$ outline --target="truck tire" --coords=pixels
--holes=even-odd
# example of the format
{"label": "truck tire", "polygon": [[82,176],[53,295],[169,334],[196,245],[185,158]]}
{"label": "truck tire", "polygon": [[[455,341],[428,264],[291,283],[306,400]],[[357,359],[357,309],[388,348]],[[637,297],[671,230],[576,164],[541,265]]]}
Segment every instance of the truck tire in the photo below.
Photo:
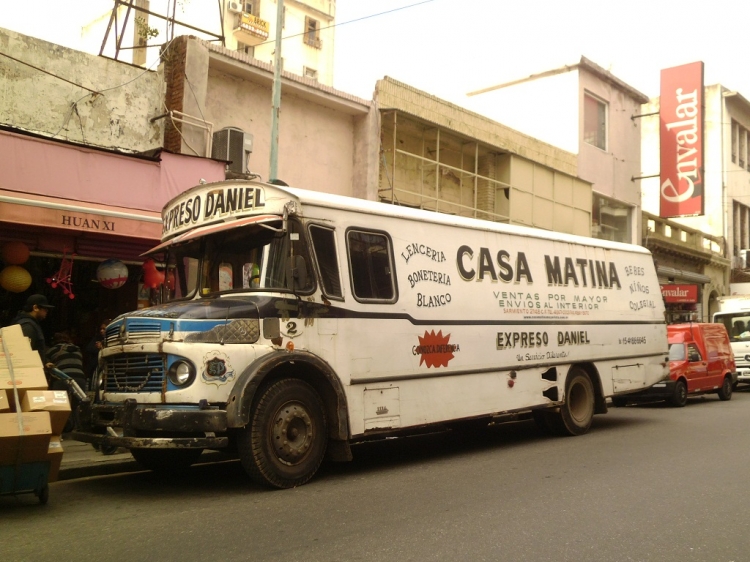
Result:
{"label": "truck tire", "polygon": [[675,385],[674,392],[670,400],[671,404],[676,407],[684,407],[687,403],[687,388],[686,383],[682,380],[678,380]]}
{"label": "truck tire", "polygon": [[723,381],[721,388],[716,392],[721,400],[726,401],[730,400],[732,396],[733,388],[732,382],[730,377],[726,376]]}
{"label": "truck tire", "polygon": [[259,391],[259,397],[251,415],[250,423],[239,432],[237,442],[241,462],[246,473],[256,482],[267,487],[284,489],[302,485],[313,477],[322,463],[327,445],[327,425],[322,401],[314,389],[302,380],[289,378],[280,380]]}
{"label": "truck tire", "polygon": [[546,420],[549,427],[553,432],[559,435],[581,435],[587,433],[592,423],[595,406],[595,397],[593,385],[587,373],[578,367],[573,367],[568,374],[566,381],[565,402],[560,407],[559,413],[546,413]]}
{"label": "truck tire", "polygon": [[192,464],[198,460],[203,450],[201,449],[144,449],[131,449],[131,453],[135,460],[143,467],[152,471],[161,473],[176,472],[189,468]]}

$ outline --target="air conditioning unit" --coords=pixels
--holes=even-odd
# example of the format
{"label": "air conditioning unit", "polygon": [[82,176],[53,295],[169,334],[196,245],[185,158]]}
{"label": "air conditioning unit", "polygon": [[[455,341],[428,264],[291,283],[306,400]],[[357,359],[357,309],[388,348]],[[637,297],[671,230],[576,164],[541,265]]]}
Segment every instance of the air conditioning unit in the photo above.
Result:
{"label": "air conditioning unit", "polygon": [[244,6],[244,2],[239,1],[235,0],[229,0],[227,6],[229,11],[233,13],[240,13],[240,15],[243,11]]}
{"label": "air conditioning unit", "polygon": [[229,127],[217,131],[213,134],[212,155],[213,159],[228,161],[227,170],[236,174],[244,174],[248,173],[248,167],[249,155],[253,149],[253,138],[252,134],[246,133],[240,129],[235,127]]}

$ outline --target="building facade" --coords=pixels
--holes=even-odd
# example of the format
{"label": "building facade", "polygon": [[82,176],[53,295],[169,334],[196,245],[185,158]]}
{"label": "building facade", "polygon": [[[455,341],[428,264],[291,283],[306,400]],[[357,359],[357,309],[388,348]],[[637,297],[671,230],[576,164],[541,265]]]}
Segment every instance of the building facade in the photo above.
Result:
{"label": "building facade", "polygon": [[481,89],[467,94],[465,105],[472,110],[513,127],[527,134],[577,155],[577,176],[592,184],[593,194],[591,204],[591,236],[629,243],[640,243],[641,212],[640,185],[632,179],[640,175],[640,122],[630,118],[640,113],[641,105],[648,101],[647,97],[583,56],[579,62],[522,79]]}
{"label": "building facade", "polygon": [[[692,261],[690,254],[675,255],[675,259],[682,259],[682,267],[676,267],[681,273],[670,276],[673,271],[658,271],[664,282],[696,284],[699,294],[696,310],[701,318],[708,320],[717,308],[716,297],[731,294],[730,284],[750,282],[750,271],[747,250],[750,246],[750,164],[749,160],[750,102],[741,94],[718,84],[704,87],[704,167],[702,171],[704,182],[704,215],[675,218],[663,222],[673,230],[686,230],[698,233],[704,240],[700,249],[710,260]],[[642,131],[643,137],[642,149],[643,175],[654,175],[659,173],[659,98],[655,98],[643,107]],[[659,178],[645,178],[642,182],[644,211],[659,216]]]}

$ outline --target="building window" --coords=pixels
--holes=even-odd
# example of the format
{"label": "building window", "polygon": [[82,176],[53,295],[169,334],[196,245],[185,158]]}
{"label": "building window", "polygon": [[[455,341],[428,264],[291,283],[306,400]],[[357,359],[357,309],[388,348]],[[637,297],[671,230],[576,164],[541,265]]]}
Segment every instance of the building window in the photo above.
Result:
{"label": "building window", "polygon": [[743,168],[745,167],[746,159],[746,154],[747,146],[746,142],[747,132],[743,127],[739,127],[739,149],[738,154],[739,156],[738,161],[738,165]]}
{"label": "building window", "polygon": [[252,57],[254,56],[254,47],[243,43],[238,41],[236,51],[244,53]]}
{"label": "building window", "polygon": [[320,49],[322,45],[320,38],[320,22],[308,16],[305,16],[305,22],[304,43],[315,48]]}
{"label": "building window", "polygon": [[731,159],[732,163],[737,163],[737,155],[738,133],[739,125],[733,118],[731,121]]}
{"label": "building window", "polygon": [[602,101],[589,94],[584,94],[584,141],[602,150],[607,150],[606,138],[607,128],[607,105]]}
{"label": "building window", "polygon": [[318,72],[316,69],[310,68],[305,66],[304,68],[303,66],[303,74],[306,78],[310,78],[317,81],[318,79]]}
{"label": "building window", "polygon": [[258,3],[259,5],[259,0],[254,0],[252,1],[245,1],[243,11],[248,14],[259,15],[259,8]]}
{"label": "building window", "polygon": [[631,223],[632,207],[621,203],[614,200],[605,198],[593,193],[592,226],[592,235],[596,238],[627,243],[632,243],[631,234]]}

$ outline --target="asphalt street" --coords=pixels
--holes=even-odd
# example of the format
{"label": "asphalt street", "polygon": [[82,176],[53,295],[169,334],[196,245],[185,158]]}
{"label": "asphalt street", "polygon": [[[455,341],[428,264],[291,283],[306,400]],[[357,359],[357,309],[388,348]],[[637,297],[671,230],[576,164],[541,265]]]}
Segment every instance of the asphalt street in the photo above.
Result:
{"label": "asphalt street", "polygon": [[453,433],[356,446],[354,462],[326,465],[310,484],[286,491],[266,491],[249,482],[236,460],[196,466],[183,476],[161,477],[146,471],[76,479],[51,484],[49,505],[39,506],[32,497],[0,497],[0,551],[3,561],[47,560],[66,561],[174,560],[259,561],[452,561],[736,561],[750,560],[749,496],[744,481],[750,461],[750,391],[740,391],[727,403],[714,396],[691,399],[685,408],[652,405],[610,409],[608,414],[596,417],[589,435],[564,438],[547,436],[531,422],[508,423],[476,436]]}

